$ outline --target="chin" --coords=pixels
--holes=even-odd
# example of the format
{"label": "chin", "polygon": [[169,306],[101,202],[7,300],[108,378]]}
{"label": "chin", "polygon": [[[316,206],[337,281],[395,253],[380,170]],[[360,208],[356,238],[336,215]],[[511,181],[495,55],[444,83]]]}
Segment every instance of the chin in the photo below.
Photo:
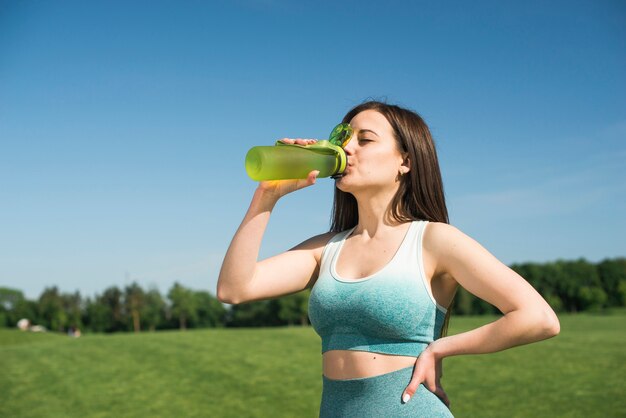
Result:
{"label": "chin", "polygon": [[346,177],[341,177],[335,180],[335,187],[341,191],[347,193],[351,193],[355,190],[355,185],[350,183],[350,180],[345,178]]}
{"label": "chin", "polygon": [[346,185],[342,178],[339,178],[335,180],[335,187],[341,191],[345,192],[349,192],[346,189]]}

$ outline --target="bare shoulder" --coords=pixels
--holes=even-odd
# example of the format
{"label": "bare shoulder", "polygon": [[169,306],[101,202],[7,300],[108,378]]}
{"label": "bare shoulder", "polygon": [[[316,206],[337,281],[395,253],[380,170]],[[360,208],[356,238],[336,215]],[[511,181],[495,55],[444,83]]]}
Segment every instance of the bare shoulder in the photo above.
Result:
{"label": "bare shoulder", "polygon": [[477,251],[484,250],[480,244],[456,227],[452,225],[440,222],[429,222],[424,234],[423,241],[423,245],[424,251],[430,259],[433,265],[434,275],[445,275],[452,272],[453,268],[452,263]]}
{"label": "bare shoulder", "polygon": [[429,222],[424,234],[423,243],[424,247],[430,252],[434,254],[442,254],[454,247],[469,237],[453,225],[440,222]]}

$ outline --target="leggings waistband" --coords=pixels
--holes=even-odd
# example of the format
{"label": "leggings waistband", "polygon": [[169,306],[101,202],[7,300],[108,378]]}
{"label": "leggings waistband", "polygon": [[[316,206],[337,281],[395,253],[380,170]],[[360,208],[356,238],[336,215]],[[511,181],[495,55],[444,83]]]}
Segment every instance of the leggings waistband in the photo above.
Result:
{"label": "leggings waistband", "polygon": [[422,384],[420,384],[412,399],[405,404],[401,400],[402,395],[410,382],[413,372],[413,366],[404,368],[380,375],[368,377],[337,380],[328,378],[323,375],[323,390],[320,411],[320,417],[345,418],[382,417],[411,417],[448,418],[452,417],[451,412],[439,398]]}

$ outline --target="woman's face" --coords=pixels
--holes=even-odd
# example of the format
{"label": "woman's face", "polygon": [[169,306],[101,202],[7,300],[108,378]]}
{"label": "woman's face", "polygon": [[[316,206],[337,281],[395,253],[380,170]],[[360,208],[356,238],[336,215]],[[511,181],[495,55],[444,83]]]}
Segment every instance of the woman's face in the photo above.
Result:
{"label": "woman's face", "polygon": [[[393,133],[393,129],[385,117],[380,113],[374,110],[366,110],[357,114],[350,122],[354,132],[353,136],[344,149],[348,157],[348,164],[343,176],[337,179],[336,186],[342,191],[352,193],[364,188],[375,189],[390,187],[397,187],[397,177],[402,166],[404,159]],[[405,166],[404,171],[408,171]]]}

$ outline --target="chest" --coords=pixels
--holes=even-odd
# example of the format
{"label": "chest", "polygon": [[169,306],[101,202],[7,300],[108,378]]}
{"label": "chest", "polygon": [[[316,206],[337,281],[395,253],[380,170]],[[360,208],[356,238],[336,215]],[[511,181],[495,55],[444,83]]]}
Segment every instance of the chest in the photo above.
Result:
{"label": "chest", "polygon": [[335,268],[338,275],[347,280],[356,280],[374,275],[390,263],[394,258],[401,248],[407,233],[406,229],[400,229],[394,233],[377,239],[372,238],[366,239],[359,236],[351,236],[345,241],[339,250],[337,256]]}

